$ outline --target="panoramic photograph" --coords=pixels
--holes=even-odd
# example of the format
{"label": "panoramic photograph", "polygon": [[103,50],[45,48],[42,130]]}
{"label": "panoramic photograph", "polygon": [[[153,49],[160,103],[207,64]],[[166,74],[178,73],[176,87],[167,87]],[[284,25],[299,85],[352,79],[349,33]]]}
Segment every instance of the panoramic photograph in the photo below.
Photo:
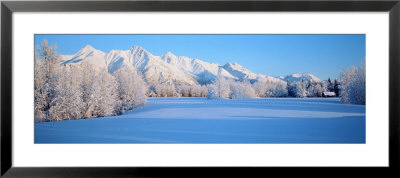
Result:
{"label": "panoramic photograph", "polygon": [[34,144],[94,144],[98,143],[109,144],[297,144],[366,144],[366,46],[364,34],[186,34],[165,34],[161,35],[137,34],[36,34],[34,38],[34,120],[27,121],[34,123]]}

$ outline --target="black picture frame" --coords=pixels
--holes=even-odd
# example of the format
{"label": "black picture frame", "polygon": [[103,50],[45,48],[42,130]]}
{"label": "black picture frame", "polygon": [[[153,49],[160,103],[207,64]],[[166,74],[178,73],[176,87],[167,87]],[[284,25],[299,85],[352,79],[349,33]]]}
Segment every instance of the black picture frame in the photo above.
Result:
{"label": "black picture frame", "polygon": [[256,167],[236,168],[229,167],[209,168],[201,167],[197,168],[157,167],[150,168],[138,167],[95,167],[29,168],[13,167],[12,162],[12,96],[13,92],[12,83],[12,22],[13,12],[110,12],[133,11],[165,12],[172,11],[205,11],[286,11],[309,12],[339,11],[348,12],[389,12],[389,109],[389,167],[339,167],[330,168],[326,167],[315,168],[326,171],[323,175],[329,174],[336,175],[342,174],[337,169],[368,174],[372,171],[385,172],[389,171],[398,174],[399,163],[400,159],[399,152],[400,127],[399,123],[400,115],[400,87],[399,83],[400,79],[400,0],[368,0],[360,1],[356,0],[336,1],[317,0],[291,1],[286,0],[278,1],[271,1],[266,0],[262,1],[1,1],[1,113],[1,176],[10,177],[111,177],[156,176],[174,175],[183,173],[189,176],[203,174],[208,176],[216,172],[233,174],[240,173],[261,173],[261,175],[277,173],[281,174],[305,174],[310,175],[311,167]]}

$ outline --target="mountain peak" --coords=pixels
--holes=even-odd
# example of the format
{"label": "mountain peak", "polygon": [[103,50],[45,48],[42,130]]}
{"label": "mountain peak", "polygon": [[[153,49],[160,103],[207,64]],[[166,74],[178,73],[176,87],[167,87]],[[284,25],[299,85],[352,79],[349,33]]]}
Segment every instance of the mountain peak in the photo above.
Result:
{"label": "mountain peak", "polygon": [[167,52],[166,53],[161,55],[161,57],[175,57],[177,56],[173,54],[173,53],[169,51]]}
{"label": "mountain peak", "polygon": [[81,49],[85,51],[91,51],[96,49],[92,47],[92,46],[88,44],[83,48]]}
{"label": "mountain peak", "polygon": [[130,50],[131,51],[138,51],[138,52],[142,51],[146,51],[142,46],[134,45],[133,45]]}
{"label": "mountain peak", "polygon": [[303,80],[301,79],[306,80],[312,80],[316,82],[320,82],[323,81],[312,74],[308,73],[303,72],[305,73],[293,73],[285,77],[284,80],[286,81],[288,80],[292,82],[297,82]]}
{"label": "mountain peak", "polygon": [[134,45],[130,48],[133,49],[143,49],[143,47],[138,45]]}
{"label": "mountain peak", "polygon": [[134,50],[139,50],[144,48],[141,46],[134,45],[133,46],[132,45],[130,49],[131,51]]}
{"label": "mountain peak", "polygon": [[90,54],[94,52],[95,50],[96,52],[96,49],[90,45],[89,44],[87,45],[83,48],[79,50],[77,54]]}
{"label": "mountain peak", "polygon": [[172,53],[172,52],[168,51],[168,52],[164,54],[168,56],[174,55],[173,56],[175,55]]}
{"label": "mountain peak", "polygon": [[307,76],[307,73],[292,73],[288,76],[297,77]]}
{"label": "mountain peak", "polygon": [[229,67],[233,65],[231,62],[227,62],[224,66],[225,67]]}
{"label": "mountain peak", "polygon": [[304,72],[302,73],[294,73],[290,74],[290,76],[295,77],[309,77],[307,76],[312,77],[313,77],[315,76],[309,73]]}
{"label": "mountain peak", "polygon": [[130,50],[129,50],[131,54],[146,55],[150,55],[150,53],[141,46],[135,45],[133,45]]}
{"label": "mountain peak", "polygon": [[248,70],[247,69],[235,62],[233,63],[230,62],[226,63],[223,67],[227,69],[230,69],[228,68],[235,70],[244,71]]}
{"label": "mountain peak", "polygon": [[227,66],[234,66],[243,67],[240,65],[236,62],[230,63],[232,62],[228,62],[224,65]]}

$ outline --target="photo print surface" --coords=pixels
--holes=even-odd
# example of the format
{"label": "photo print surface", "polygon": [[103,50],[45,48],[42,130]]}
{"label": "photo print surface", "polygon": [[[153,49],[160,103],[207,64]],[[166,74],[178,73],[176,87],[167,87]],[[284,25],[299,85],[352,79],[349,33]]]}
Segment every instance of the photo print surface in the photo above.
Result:
{"label": "photo print surface", "polygon": [[263,143],[268,144],[293,143],[353,143],[365,144],[366,136],[366,108],[365,34],[299,34],[283,35],[273,34],[239,35],[235,34],[151,35],[136,34],[116,35],[105,35],[35,34],[34,95],[34,144],[49,143],[123,143],[210,144],[232,143],[239,144]]}

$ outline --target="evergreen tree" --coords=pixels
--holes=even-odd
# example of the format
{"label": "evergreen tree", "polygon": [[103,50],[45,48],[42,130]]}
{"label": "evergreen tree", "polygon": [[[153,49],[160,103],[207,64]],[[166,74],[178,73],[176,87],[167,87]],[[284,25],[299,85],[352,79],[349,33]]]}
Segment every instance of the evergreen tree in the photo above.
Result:
{"label": "evergreen tree", "polygon": [[337,97],[338,96],[339,96],[340,91],[340,87],[339,83],[337,79],[335,79],[334,82],[334,91]]}
{"label": "evergreen tree", "polygon": [[327,89],[329,92],[333,92],[334,90],[334,85],[331,80],[329,76],[327,83],[328,84]]}

